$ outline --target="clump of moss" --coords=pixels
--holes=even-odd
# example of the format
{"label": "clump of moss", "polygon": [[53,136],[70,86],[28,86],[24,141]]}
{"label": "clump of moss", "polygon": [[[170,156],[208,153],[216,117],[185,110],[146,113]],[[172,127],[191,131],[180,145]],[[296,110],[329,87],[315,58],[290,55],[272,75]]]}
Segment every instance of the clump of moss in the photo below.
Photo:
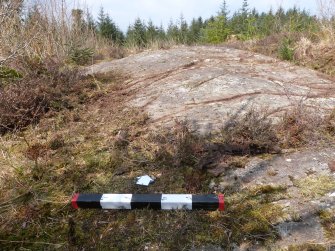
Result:
{"label": "clump of moss", "polygon": [[324,246],[319,244],[303,244],[299,245],[291,245],[288,247],[288,251],[325,251],[328,249]]}
{"label": "clump of moss", "polygon": [[232,237],[236,241],[243,240],[243,237],[253,241],[273,241],[279,237],[277,231],[274,227],[274,224],[283,219],[286,215],[281,206],[273,203],[271,203],[279,199],[279,196],[284,199],[286,191],[286,187],[268,186],[260,186],[245,190],[227,197],[227,214],[233,216],[231,226],[234,234]]}
{"label": "clump of moss", "polygon": [[278,218],[283,216],[282,208],[280,206],[271,204],[266,204],[264,205],[256,206],[256,208],[246,212],[245,216],[248,220],[242,224],[241,229],[245,234],[252,236],[265,236],[269,234],[270,237],[276,239],[277,235],[276,231],[273,229],[273,225],[278,219]]}
{"label": "clump of moss", "polygon": [[286,193],[287,187],[283,186],[273,185],[269,184],[267,185],[263,185],[254,187],[250,189],[250,195],[254,196],[257,198],[262,199],[262,201],[266,202],[270,202],[279,200],[287,197]]}
{"label": "clump of moss", "polygon": [[305,196],[309,198],[315,198],[323,196],[328,193],[335,189],[335,180],[332,176],[324,175],[312,175],[314,176],[309,176],[303,179],[297,180],[293,180],[293,184],[299,188],[300,188],[300,192]]}
{"label": "clump of moss", "polygon": [[0,87],[1,85],[1,81],[4,80],[10,80],[19,79],[23,77],[23,75],[15,69],[4,66],[0,66]]}
{"label": "clump of moss", "polygon": [[335,210],[322,210],[319,212],[319,216],[327,238],[329,238],[330,241],[334,241],[335,231]]}

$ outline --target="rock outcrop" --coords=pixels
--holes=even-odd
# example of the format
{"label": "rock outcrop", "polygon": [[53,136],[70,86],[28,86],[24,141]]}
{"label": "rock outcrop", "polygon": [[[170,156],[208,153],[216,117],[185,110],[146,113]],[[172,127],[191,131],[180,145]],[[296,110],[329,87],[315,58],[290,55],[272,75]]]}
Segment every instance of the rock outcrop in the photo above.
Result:
{"label": "rock outcrop", "polygon": [[168,50],[148,51],[110,62],[99,63],[89,68],[87,74],[106,73],[113,71],[119,71],[130,76],[130,80],[125,84],[127,93],[130,97],[129,103],[134,106],[143,108],[149,115],[154,125],[160,124],[169,125],[176,120],[187,120],[196,128],[205,133],[221,127],[229,115],[243,112],[252,107],[264,109],[274,118],[280,116],[282,112],[302,102],[309,107],[315,107],[323,112],[332,109],[335,105],[335,84],[333,80],[318,72],[265,56],[245,51],[222,47],[180,47]]}

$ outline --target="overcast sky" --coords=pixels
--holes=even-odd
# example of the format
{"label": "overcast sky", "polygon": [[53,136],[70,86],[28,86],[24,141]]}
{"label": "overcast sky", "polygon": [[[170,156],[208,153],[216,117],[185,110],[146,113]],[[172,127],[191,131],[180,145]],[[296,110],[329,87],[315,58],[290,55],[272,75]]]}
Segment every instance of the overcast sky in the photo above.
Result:
{"label": "overcast sky", "polygon": [[[127,27],[138,17],[145,20],[151,19],[157,25],[163,24],[165,28],[171,19],[175,20],[179,18],[182,12],[185,19],[189,21],[194,17],[202,16],[204,18],[208,18],[212,15],[216,14],[224,0],[75,0],[80,3],[85,3],[88,8],[96,16],[101,6],[106,10],[123,31],[126,31]],[[258,11],[268,11],[271,7],[275,9],[282,5],[285,9],[295,5],[310,12],[310,13],[317,14],[317,7],[316,0],[248,0],[249,4],[251,8],[255,7]],[[232,12],[240,8],[242,4],[242,0],[227,0],[228,9]]]}

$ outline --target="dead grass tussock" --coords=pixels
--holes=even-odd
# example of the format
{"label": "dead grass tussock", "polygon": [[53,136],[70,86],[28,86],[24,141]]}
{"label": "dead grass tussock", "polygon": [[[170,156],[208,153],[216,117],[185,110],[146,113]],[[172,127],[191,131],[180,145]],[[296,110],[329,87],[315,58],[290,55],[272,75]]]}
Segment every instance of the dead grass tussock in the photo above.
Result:
{"label": "dead grass tussock", "polygon": [[329,36],[315,42],[313,42],[307,38],[303,37],[296,43],[295,48],[295,52],[294,57],[297,62],[302,65],[307,66],[331,76],[335,75],[335,56],[334,38],[330,39]]}
{"label": "dead grass tussock", "polygon": [[[333,14],[329,11],[330,7],[324,8],[326,7],[321,7],[321,9],[328,9],[327,13],[323,19],[320,19],[315,31],[302,33],[300,32],[283,32],[255,40],[247,41],[236,41],[232,40],[226,42],[226,45],[235,48],[247,50],[282,59],[291,61],[296,64],[305,66],[331,76],[335,76],[335,64],[334,51],[335,49],[334,45],[335,38],[334,23],[333,19],[330,18]],[[322,1],[324,6],[326,1]]]}

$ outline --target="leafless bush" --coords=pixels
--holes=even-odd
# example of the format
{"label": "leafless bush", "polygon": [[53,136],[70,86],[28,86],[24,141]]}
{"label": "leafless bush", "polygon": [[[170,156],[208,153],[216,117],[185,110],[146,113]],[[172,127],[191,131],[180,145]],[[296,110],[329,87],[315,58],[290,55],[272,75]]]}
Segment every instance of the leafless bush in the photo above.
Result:
{"label": "leafless bush", "polygon": [[4,133],[8,131],[22,129],[31,124],[38,122],[41,117],[50,109],[58,109],[69,106],[67,98],[68,99],[71,94],[79,95],[83,90],[82,86],[78,86],[78,75],[76,71],[63,69],[62,70],[62,65],[51,61],[44,64],[31,62],[27,63],[22,66],[26,71],[25,76],[21,79],[11,83],[0,89],[0,133]]}
{"label": "leafless bush", "polygon": [[319,14],[320,12],[321,17],[320,21],[322,25],[323,31],[325,34],[329,35],[328,38],[332,40],[335,39],[335,19],[334,21],[335,13],[335,0],[318,0]]}
{"label": "leafless bush", "polygon": [[329,114],[330,115],[326,117],[324,121],[326,132],[330,134],[330,136],[335,137],[335,110],[334,110]]}
{"label": "leafless bush", "polygon": [[167,132],[162,135],[157,135],[153,140],[159,147],[155,155],[155,161],[163,164],[177,167],[184,166],[190,166],[194,165],[199,161],[202,156],[203,152],[205,148],[205,144],[206,140],[191,130],[188,125],[186,121],[177,121],[173,129],[173,130]]}
{"label": "leafless bush", "polygon": [[292,109],[288,111],[283,115],[282,119],[277,126],[277,132],[281,140],[281,145],[286,148],[291,147],[299,147],[309,145],[314,145],[319,144],[325,142],[329,142],[334,135],[335,123],[335,119],[334,112],[325,116],[323,112],[318,111],[315,107],[311,108],[305,105],[301,104],[296,106]]}
{"label": "leafless bush", "polygon": [[252,109],[246,113],[242,115],[232,116],[231,117],[222,129],[219,139],[226,149],[224,149],[228,152],[230,151],[234,153],[245,154],[256,154],[277,151],[278,147],[279,139],[277,138],[275,130],[271,120],[267,116],[266,112]]}
{"label": "leafless bush", "polygon": [[48,105],[48,101],[46,96],[40,90],[29,85],[23,86],[12,85],[4,91],[0,92],[0,133],[19,128],[23,128],[32,123],[37,122],[41,115],[45,113]]}
{"label": "leafless bush", "polygon": [[[12,38],[20,33],[20,29],[18,28],[20,23],[20,18],[19,13],[21,9],[23,4],[21,0],[8,0],[6,1],[1,1],[0,4],[0,45],[1,43],[0,52],[0,66],[4,64],[7,61],[13,58],[18,54],[19,50],[23,48],[27,40],[22,40],[18,43],[12,44]],[[9,46],[12,49],[8,50]]]}

